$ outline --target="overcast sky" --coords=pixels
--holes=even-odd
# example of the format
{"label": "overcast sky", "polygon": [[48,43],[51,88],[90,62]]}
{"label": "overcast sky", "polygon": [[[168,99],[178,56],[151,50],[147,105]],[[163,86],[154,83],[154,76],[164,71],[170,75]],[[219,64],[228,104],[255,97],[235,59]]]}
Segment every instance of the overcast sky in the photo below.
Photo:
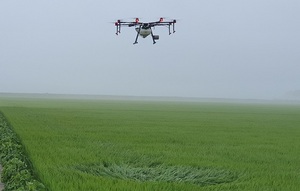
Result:
{"label": "overcast sky", "polygon": [[[284,98],[288,96],[300,96],[300,0],[189,0],[185,1],[163,0],[140,1],[136,0],[21,0],[0,0],[0,92],[21,93],[95,94],[108,95],[157,96],[170,96],[212,98],[273,99]],[[134,17],[139,17],[141,22],[154,21],[162,17],[179,19],[176,26],[176,33],[169,36],[167,27],[156,27],[154,33],[161,36],[154,46],[150,37],[140,38],[138,44],[133,45],[136,34],[134,28],[123,28],[120,35],[116,36],[114,22],[118,19],[133,20]]]}

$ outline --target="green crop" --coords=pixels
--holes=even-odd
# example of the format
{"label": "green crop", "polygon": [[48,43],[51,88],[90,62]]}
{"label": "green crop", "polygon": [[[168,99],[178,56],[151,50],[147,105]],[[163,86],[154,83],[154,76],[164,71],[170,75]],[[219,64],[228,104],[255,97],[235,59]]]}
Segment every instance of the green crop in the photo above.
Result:
{"label": "green crop", "polygon": [[150,190],[174,191],[213,190],[298,190],[300,186],[299,176],[300,150],[300,105],[210,103],[204,103],[144,101],[120,101],[61,99],[12,99],[3,99],[0,107],[24,145],[27,154],[32,163],[34,171],[45,185],[52,191],[85,190],[126,190],[131,191]]}
{"label": "green crop", "polygon": [[43,184],[36,180],[34,176],[33,177],[33,172],[31,167],[30,162],[25,154],[22,146],[18,138],[13,131],[5,119],[2,113],[0,113],[0,162],[3,166],[3,170],[1,174],[1,181],[5,183],[5,191],[39,191],[46,190]]}

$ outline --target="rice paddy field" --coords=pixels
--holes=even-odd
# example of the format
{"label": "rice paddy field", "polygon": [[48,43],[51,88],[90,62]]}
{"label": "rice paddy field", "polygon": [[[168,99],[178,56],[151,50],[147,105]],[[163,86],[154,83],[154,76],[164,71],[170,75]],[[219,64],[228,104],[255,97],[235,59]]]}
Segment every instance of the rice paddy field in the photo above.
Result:
{"label": "rice paddy field", "polygon": [[285,190],[294,191],[300,189],[300,105],[239,103],[179,102],[169,101],[115,100],[51,98],[16,98],[0,97],[0,109],[20,139],[39,179],[51,191],[158,191],[216,191],[248,190],[279,191]]}

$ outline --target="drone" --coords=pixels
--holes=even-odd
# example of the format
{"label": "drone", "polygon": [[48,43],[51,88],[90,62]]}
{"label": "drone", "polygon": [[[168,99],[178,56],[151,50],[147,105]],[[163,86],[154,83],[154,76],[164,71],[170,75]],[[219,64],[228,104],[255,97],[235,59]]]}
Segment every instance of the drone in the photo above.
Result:
{"label": "drone", "polygon": [[175,33],[175,25],[176,21],[175,19],[170,21],[164,21],[164,18],[160,18],[158,21],[152,22],[147,22],[147,23],[139,21],[139,18],[135,18],[135,21],[131,22],[125,22],[121,20],[117,20],[115,23],[116,29],[116,35],[120,34],[121,32],[121,26],[134,27],[137,33],[135,40],[133,44],[137,44],[139,36],[145,38],[150,35],[151,35],[153,42],[154,45],[156,42],[156,40],[159,40],[159,35],[154,35],[152,29],[153,27],[160,26],[164,26],[168,27],[169,31],[169,35],[171,35],[171,26],[173,30],[172,32]]}

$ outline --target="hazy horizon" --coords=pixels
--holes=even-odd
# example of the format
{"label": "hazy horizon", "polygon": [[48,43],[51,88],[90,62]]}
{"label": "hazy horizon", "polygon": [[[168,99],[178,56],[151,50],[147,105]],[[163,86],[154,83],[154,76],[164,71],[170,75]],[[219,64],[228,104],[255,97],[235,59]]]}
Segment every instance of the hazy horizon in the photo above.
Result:
{"label": "hazy horizon", "polygon": [[[282,0],[246,1],[230,0],[226,1],[218,0],[205,1],[191,0],[185,2],[163,1],[147,1],[142,3],[135,0],[125,1],[101,1],[87,0],[45,1],[31,0],[27,1],[5,0],[0,2],[0,92],[8,93],[69,94],[135,96],[189,97],[204,98],[247,99],[300,99],[300,35],[300,27],[298,23],[300,19],[300,2],[296,0],[280,1]],[[131,20],[135,17],[139,17],[141,21],[154,21],[162,17],[169,19],[177,19],[176,33],[169,36],[167,28],[154,28],[154,34],[160,35],[160,39],[153,46],[151,38],[140,38],[138,45],[133,45],[136,34],[134,28],[122,28],[121,34],[116,36],[113,22],[119,19]]]}
{"label": "hazy horizon", "polygon": [[19,100],[26,99],[33,100],[31,99],[60,100],[94,100],[117,101],[155,101],[162,102],[160,101],[167,102],[180,102],[203,103],[229,103],[252,104],[276,104],[274,105],[282,104],[287,105],[285,104],[300,105],[300,99],[296,98],[274,99],[256,99],[234,98],[217,98],[209,97],[211,98],[205,97],[190,97],[168,96],[142,96],[120,95],[110,95],[88,94],[60,94],[38,93],[0,93],[0,98],[4,99],[13,100]]}

